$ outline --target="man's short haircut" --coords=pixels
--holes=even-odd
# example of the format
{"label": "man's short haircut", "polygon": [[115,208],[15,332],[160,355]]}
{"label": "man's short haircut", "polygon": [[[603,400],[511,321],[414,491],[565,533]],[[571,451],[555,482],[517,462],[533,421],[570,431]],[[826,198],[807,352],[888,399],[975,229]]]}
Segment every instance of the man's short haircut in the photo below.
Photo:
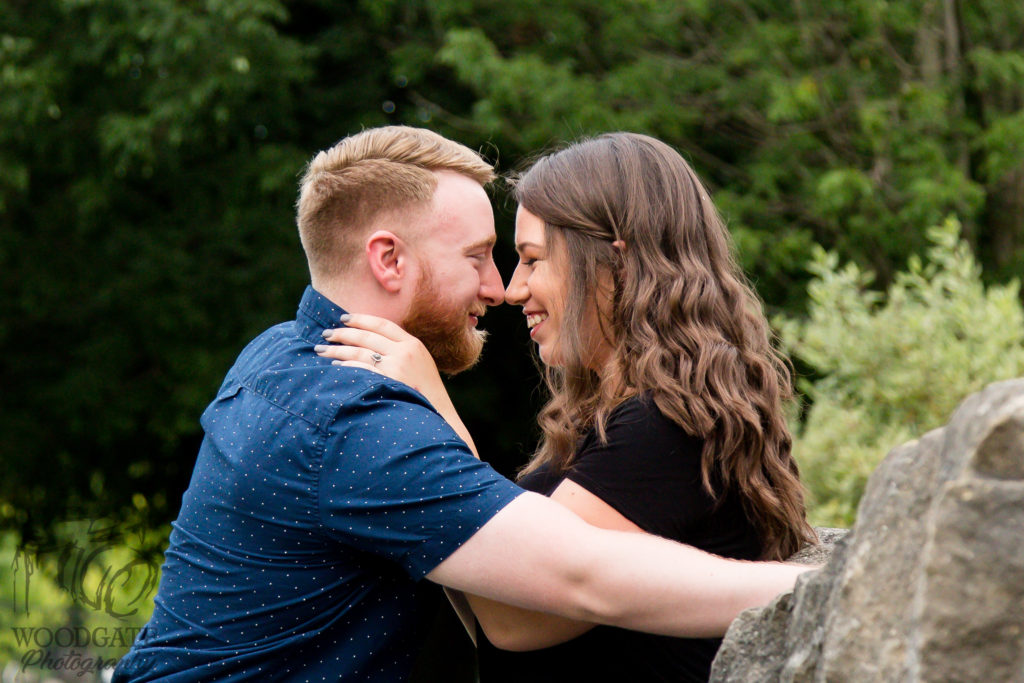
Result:
{"label": "man's short haircut", "polygon": [[329,149],[320,152],[309,163],[302,178],[297,208],[297,223],[301,241],[313,277],[329,278],[342,274],[358,255],[362,246],[361,239],[381,214],[409,209],[429,202],[438,183],[433,171],[454,171],[485,185],[495,179],[494,169],[474,151],[429,130],[403,126],[388,126],[369,129],[345,138]]}

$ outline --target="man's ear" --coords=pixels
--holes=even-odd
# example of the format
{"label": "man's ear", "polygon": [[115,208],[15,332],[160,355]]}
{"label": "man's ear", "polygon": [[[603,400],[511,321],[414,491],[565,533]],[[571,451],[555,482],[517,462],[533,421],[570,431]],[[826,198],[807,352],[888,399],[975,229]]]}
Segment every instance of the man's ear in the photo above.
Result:
{"label": "man's ear", "polygon": [[382,288],[389,292],[394,293],[398,292],[407,273],[410,257],[407,245],[395,234],[386,230],[380,230],[371,234],[367,240],[365,250],[368,263],[372,274]]}

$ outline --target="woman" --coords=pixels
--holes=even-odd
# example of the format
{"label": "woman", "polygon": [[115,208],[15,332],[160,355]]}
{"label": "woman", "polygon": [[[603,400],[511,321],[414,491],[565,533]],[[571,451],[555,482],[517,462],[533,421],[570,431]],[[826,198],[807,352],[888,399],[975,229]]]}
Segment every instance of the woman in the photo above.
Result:
{"label": "woman", "polygon": [[[784,559],[815,537],[805,519],[803,498],[782,406],[792,392],[787,363],[771,346],[769,330],[758,299],[744,279],[732,255],[729,235],[698,178],[678,153],[658,140],[637,134],[614,133],[583,141],[540,159],[512,185],[517,202],[516,246],[520,259],[506,292],[506,301],[523,307],[531,337],[537,346],[551,398],[541,411],[542,443],[520,477],[521,486],[552,496],[597,526],[662,535],[720,555],[743,559]],[[511,653],[480,643],[481,680],[625,680],[706,680],[720,640],[669,638],[576,622],[467,596],[488,638]],[[446,402],[429,358],[418,361],[378,368]],[[395,354],[395,343],[416,346],[393,326],[366,348]],[[351,361],[359,356],[332,346],[323,355]],[[353,335],[341,330],[331,341],[349,343]],[[364,316],[353,316],[352,326],[373,327]]]}

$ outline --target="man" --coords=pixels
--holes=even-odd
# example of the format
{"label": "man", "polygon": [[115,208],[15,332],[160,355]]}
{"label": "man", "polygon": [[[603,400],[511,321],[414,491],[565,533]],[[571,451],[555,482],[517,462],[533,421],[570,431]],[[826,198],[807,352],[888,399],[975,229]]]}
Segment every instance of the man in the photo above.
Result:
{"label": "man", "polygon": [[399,323],[422,339],[442,370],[455,373],[473,364],[483,346],[476,320],[504,297],[502,283],[490,253],[495,241],[493,214],[483,186],[493,178],[492,168],[470,150],[426,130],[387,126],[353,135],[313,158],[302,181],[297,219],[312,278],[293,321],[264,331],[242,353],[202,418],[205,436],[178,520],[174,525],[152,617],[115,673],[115,681],[298,680],[405,680],[420,631],[419,579],[524,607],[574,618],[680,636],[720,635],[740,610],[763,603],[791,586],[801,568],[781,564],[730,562],[651,535],[599,530],[545,497],[524,492],[481,463],[422,394],[364,369],[334,367],[312,352],[326,328],[335,327],[345,312],[374,313]]}

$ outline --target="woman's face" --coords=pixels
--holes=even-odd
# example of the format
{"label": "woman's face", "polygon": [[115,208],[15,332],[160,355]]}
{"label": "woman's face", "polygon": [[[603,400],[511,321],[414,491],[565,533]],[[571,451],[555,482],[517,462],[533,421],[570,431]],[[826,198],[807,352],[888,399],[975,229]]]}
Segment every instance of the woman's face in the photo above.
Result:
{"label": "woman's face", "polygon": [[[506,290],[506,300],[509,304],[522,306],[531,338],[537,345],[541,359],[546,365],[558,366],[562,364],[560,342],[566,305],[569,273],[567,249],[563,242],[547,243],[545,225],[542,219],[520,206],[516,218],[515,241],[519,261]],[[599,329],[596,304],[587,305],[579,336],[589,348],[581,350],[585,364],[593,367],[600,364],[607,355],[608,347]]]}
{"label": "woman's face", "polygon": [[565,307],[568,273],[565,244],[547,245],[545,225],[541,219],[520,206],[517,212],[515,228],[515,244],[519,259],[505,293],[507,303],[522,306],[531,338],[537,344],[541,360],[547,365],[559,365],[557,346],[560,328]]}

